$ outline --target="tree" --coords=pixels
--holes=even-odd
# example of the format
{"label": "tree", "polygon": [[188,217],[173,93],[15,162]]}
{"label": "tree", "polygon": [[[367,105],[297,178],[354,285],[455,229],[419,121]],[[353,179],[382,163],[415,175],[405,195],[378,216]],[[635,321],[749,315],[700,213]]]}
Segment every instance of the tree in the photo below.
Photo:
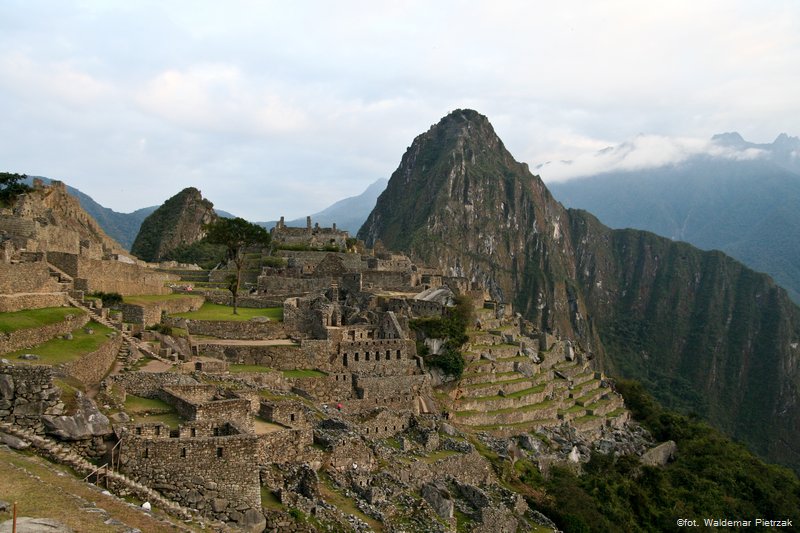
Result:
{"label": "tree", "polygon": [[9,205],[13,199],[20,194],[29,191],[31,187],[21,182],[28,177],[23,174],[0,172],[0,204],[5,205]]}
{"label": "tree", "polygon": [[237,301],[241,278],[241,272],[245,262],[245,252],[248,248],[269,246],[270,240],[270,234],[262,227],[238,217],[232,219],[222,218],[204,227],[207,232],[206,240],[210,243],[226,246],[226,258],[233,263],[236,269],[236,274],[228,277],[228,287],[232,294],[233,300],[233,313],[238,315],[237,306]]}

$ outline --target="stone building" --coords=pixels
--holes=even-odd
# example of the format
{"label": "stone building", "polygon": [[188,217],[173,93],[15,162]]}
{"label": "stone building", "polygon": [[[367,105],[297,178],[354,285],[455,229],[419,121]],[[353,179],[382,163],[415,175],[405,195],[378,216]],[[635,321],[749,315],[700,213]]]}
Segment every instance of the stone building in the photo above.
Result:
{"label": "stone building", "polygon": [[349,237],[349,232],[337,229],[336,224],[329,228],[321,227],[317,223],[312,226],[310,215],[306,220],[306,228],[287,227],[282,216],[271,232],[273,242],[279,245],[292,245],[306,247],[313,249],[334,248],[342,251],[346,250],[347,245],[346,242]]}

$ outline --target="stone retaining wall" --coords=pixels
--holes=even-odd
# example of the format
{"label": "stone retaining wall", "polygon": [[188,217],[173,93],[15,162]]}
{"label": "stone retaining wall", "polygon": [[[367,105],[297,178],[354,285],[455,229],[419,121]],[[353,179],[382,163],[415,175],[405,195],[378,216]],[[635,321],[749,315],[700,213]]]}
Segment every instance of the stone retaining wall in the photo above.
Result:
{"label": "stone retaining wall", "polygon": [[313,443],[313,430],[309,428],[288,429],[258,435],[258,442],[257,459],[259,464],[266,465],[273,463],[297,463],[306,462],[308,454],[308,449]]}
{"label": "stone retaining wall", "polygon": [[60,322],[35,328],[22,329],[8,333],[0,334],[0,354],[8,353],[23,349],[32,348],[49,340],[55,337],[69,333],[76,329],[81,327],[88,323],[90,318],[88,314],[80,310],[76,309],[72,319],[68,319]]}
{"label": "stone retaining wall", "polygon": [[38,434],[44,434],[44,428],[41,418],[41,414],[49,414],[58,415],[62,414],[63,405],[60,400],[61,390],[52,383],[52,368],[48,366],[4,363],[0,360],[0,420],[24,428],[30,428]]}
{"label": "stone retaining wall", "polygon": [[75,360],[59,366],[59,371],[77,379],[85,385],[90,386],[100,382],[106,375],[113,365],[123,341],[122,335],[115,335],[104,343],[100,348]]}
{"label": "stone retaining wall", "polygon": [[46,263],[42,261],[26,262],[15,264],[0,262],[0,294],[29,293],[37,293],[58,292],[62,289],[60,285],[50,274]]}
{"label": "stone retaining wall", "polygon": [[34,293],[12,294],[0,294],[0,312],[11,312],[30,309],[37,309],[51,307],[60,307],[68,304],[67,293],[63,292],[55,292],[53,293]]}
{"label": "stone retaining wall", "polygon": [[304,351],[295,345],[277,345],[269,346],[247,345],[199,344],[195,346],[199,355],[222,359],[234,364],[244,364],[259,365],[282,370],[289,370],[299,368],[318,368],[317,363],[318,357],[313,356],[310,360]]}
{"label": "stone retaining wall", "polygon": [[189,375],[172,372],[153,373],[151,372],[133,371],[113,376],[113,381],[121,386],[127,394],[132,394],[138,396],[155,399],[156,398],[161,399],[160,394],[162,388],[165,387],[180,385],[198,385],[198,381]]}
{"label": "stone retaining wall", "polygon": [[149,326],[160,323],[162,315],[165,312],[169,314],[182,313],[199,310],[204,301],[200,296],[188,296],[184,298],[170,299],[161,301],[149,302],[139,304],[123,303],[119,307],[122,312],[124,322]]}
{"label": "stone retaining wall", "polygon": [[203,335],[226,339],[254,340],[259,339],[279,339],[286,338],[286,333],[282,322],[272,321],[267,322],[249,321],[222,321],[192,320],[186,319],[184,323],[188,332],[193,335]]}

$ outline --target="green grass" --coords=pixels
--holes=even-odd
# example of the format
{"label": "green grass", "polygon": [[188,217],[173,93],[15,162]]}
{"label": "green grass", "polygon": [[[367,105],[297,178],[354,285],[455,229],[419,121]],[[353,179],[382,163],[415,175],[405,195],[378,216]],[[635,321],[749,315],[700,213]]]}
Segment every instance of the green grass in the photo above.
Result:
{"label": "green grass", "polygon": [[78,328],[72,331],[73,340],[66,340],[62,338],[55,338],[32,348],[20,350],[6,355],[7,359],[16,359],[20,354],[31,353],[38,355],[40,359],[30,362],[34,364],[53,365],[65,363],[87,354],[95,351],[106,342],[111,340],[105,335],[113,330],[103,325],[90,321],[85,327],[91,327],[94,331],[91,335],[84,332],[84,327]]}
{"label": "green grass", "polygon": [[191,295],[176,293],[171,294],[159,295],[147,295],[125,296],[123,299],[123,303],[134,304],[141,304],[173,300],[178,300],[186,298],[203,299],[202,295]]}
{"label": "green grass", "polygon": [[229,372],[234,373],[250,373],[255,372],[264,373],[273,372],[274,370],[272,368],[260,365],[233,364],[229,366]]}
{"label": "green grass", "polygon": [[172,316],[183,318],[198,320],[221,321],[246,321],[256,317],[267,317],[278,322],[283,320],[283,309],[279,307],[271,308],[247,308],[239,307],[236,315],[233,314],[233,307],[206,302],[198,311],[176,314]]}
{"label": "green grass", "polygon": [[130,394],[127,394],[125,404],[125,410],[130,414],[140,414],[148,412],[167,412],[173,410],[172,406],[161,400],[142,397]]}
{"label": "green grass", "polygon": [[[507,380],[503,380],[491,381],[469,384],[464,387],[468,389],[473,389],[488,388],[494,386],[501,386],[508,385],[531,380],[532,379],[525,376]],[[487,377],[496,377],[497,373],[493,375],[487,372]]]}
{"label": "green grass", "polygon": [[76,316],[83,314],[84,312],[78,309],[67,307],[58,307],[56,308],[49,308],[35,309],[12,312],[0,313],[0,333],[8,333],[23,329],[35,328],[64,321],[66,315],[70,314]]}
{"label": "green grass", "polygon": [[544,391],[546,387],[546,384],[541,384],[536,386],[518,391],[504,395],[505,396],[496,395],[472,398],[476,401],[488,401],[505,399],[509,399],[520,398],[532,394],[538,393]]}
{"label": "green grass", "polygon": [[261,499],[262,507],[264,508],[276,510],[283,510],[284,506],[280,502],[276,496],[266,487],[261,486]]}
{"label": "green grass", "polygon": [[125,403],[125,411],[137,422],[161,422],[175,430],[184,420],[175,412],[174,408],[165,402],[159,399],[151,399],[128,394]]}
{"label": "green grass", "polygon": [[284,370],[283,373],[285,377],[290,378],[309,378],[324,377],[328,375],[326,373],[318,370],[308,369],[296,369],[294,370]]}

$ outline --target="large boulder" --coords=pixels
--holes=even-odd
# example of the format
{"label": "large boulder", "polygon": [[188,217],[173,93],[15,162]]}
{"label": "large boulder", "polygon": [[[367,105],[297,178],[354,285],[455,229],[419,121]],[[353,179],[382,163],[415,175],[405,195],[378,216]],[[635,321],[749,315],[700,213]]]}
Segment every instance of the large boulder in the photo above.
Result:
{"label": "large boulder", "polygon": [[446,519],[451,519],[454,514],[454,502],[450,493],[446,487],[432,483],[427,483],[422,488],[421,493],[423,497],[440,517]]}
{"label": "large boulder", "polygon": [[677,444],[671,440],[658,445],[644,453],[641,458],[641,463],[645,465],[654,466],[663,466],[671,459],[677,449]]}
{"label": "large boulder", "polygon": [[83,440],[94,437],[110,435],[112,431],[112,427],[108,418],[100,412],[93,401],[80,393],[78,393],[78,412],[70,416],[61,416],[43,415],[42,419],[46,433],[64,440]]}

